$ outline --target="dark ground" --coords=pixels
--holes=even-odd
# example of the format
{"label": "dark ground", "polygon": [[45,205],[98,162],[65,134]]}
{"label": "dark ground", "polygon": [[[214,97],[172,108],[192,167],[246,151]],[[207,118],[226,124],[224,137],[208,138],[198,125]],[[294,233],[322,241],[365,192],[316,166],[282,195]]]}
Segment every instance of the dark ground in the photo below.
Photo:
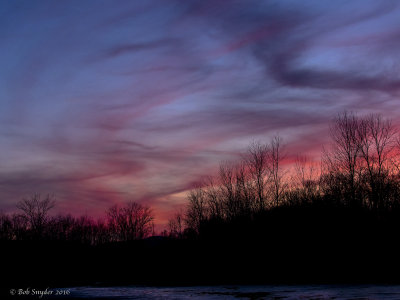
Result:
{"label": "dark ground", "polygon": [[287,210],[283,212],[275,211],[273,215],[261,217],[247,224],[245,220],[225,224],[214,224],[203,229],[201,236],[196,239],[186,239],[180,240],[158,237],[154,237],[144,240],[120,243],[111,243],[93,246],[70,242],[50,241],[2,241],[2,287],[7,294],[11,288],[17,289],[29,287],[44,288],[90,285],[143,285],[168,286],[242,284],[262,285],[272,284],[400,284],[400,247],[398,241],[397,221],[393,221],[389,218],[382,220],[363,214],[332,212],[327,213],[311,211],[293,211]]}

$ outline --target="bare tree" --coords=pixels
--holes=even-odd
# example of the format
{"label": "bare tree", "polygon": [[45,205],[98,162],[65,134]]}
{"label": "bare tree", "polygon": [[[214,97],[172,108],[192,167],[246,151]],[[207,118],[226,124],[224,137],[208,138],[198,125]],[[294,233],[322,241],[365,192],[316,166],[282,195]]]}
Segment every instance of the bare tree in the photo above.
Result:
{"label": "bare tree", "polygon": [[305,156],[298,156],[296,159],[294,169],[294,173],[292,177],[292,181],[291,192],[296,191],[297,193],[297,199],[302,201],[311,202],[317,198],[318,194],[318,176],[315,164],[311,161]]}
{"label": "bare tree", "polygon": [[236,178],[236,166],[229,162],[224,162],[220,164],[219,175],[219,179],[220,185],[221,195],[223,199],[225,215],[229,220],[237,216],[240,212],[240,199],[238,199],[237,191]]}
{"label": "bare tree", "polygon": [[236,165],[235,172],[235,176],[236,196],[239,206],[239,214],[242,216],[249,216],[252,212],[256,210],[254,199],[255,201],[254,189],[251,181],[251,176],[248,171],[248,167],[245,161],[243,161]]}
{"label": "bare tree", "polygon": [[284,157],[282,150],[282,140],[279,136],[275,136],[270,143],[270,150],[268,153],[268,160],[267,167],[269,171],[269,176],[272,187],[273,201],[276,206],[278,206],[286,187],[286,185],[283,180],[284,172],[281,164]]}
{"label": "bare tree", "polygon": [[253,142],[248,149],[248,155],[246,160],[246,164],[248,165],[249,169],[254,185],[254,189],[256,194],[257,200],[257,210],[264,210],[266,207],[266,190],[267,182],[269,174],[268,162],[268,158],[270,154],[270,149],[268,145],[257,142]]}
{"label": "bare tree", "polygon": [[324,162],[327,169],[331,176],[335,176],[337,179],[342,178],[341,183],[340,184],[345,186],[345,190],[347,195],[343,195],[343,200],[346,200],[348,204],[352,206],[361,204],[359,199],[357,199],[357,191],[360,167],[360,160],[361,146],[359,136],[359,119],[352,113],[344,112],[336,117],[332,126],[331,127],[331,135],[333,142],[331,152],[324,152]]}
{"label": "bare tree", "polygon": [[204,191],[206,199],[206,204],[208,211],[208,216],[213,219],[220,219],[220,220],[225,218],[224,203],[223,194],[222,196],[221,190],[219,186],[216,182],[214,178],[210,176],[206,179],[205,184]]}
{"label": "bare tree", "polygon": [[113,233],[113,239],[119,241],[126,241],[140,239],[147,237],[151,233],[153,228],[152,223],[154,218],[152,210],[148,207],[135,202],[128,202],[125,206],[121,207],[116,205],[110,208],[107,212],[107,216],[108,224],[110,228]]}
{"label": "bare tree", "polygon": [[53,208],[55,204],[55,200],[53,195],[48,194],[42,199],[40,194],[34,194],[29,198],[23,200],[17,203],[16,207],[22,211],[22,217],[26,219],[29,227],[35,237],[39,237],[42,236],[46,224],[48,220],[48,212]]}
{"label": "bare tree", "polygon": [[185,221],[188,227],[192,229],[199,234],[200,227],[203,221],[207,219],[208,215],[208,211],[205,194],[203,188],[198,187],[195,189],[190,191],[188,197],[188,206],[186,212]]}
{"label": "bare tree", "polygon": [[369,194],[368,198],[369,202],[375,210],[385,205],[384,200],[386,191],[385,187],[390,177],[391,168],[390,161],[390,156],[393,151],[395,144],[396,134],[390,120],[385,120],[380,115],[372,114],[359,120],[358,129],[358,136],[362,161],[363,161],[362,168],[363,173]]}
{"label": "bare tree", "polygon": [[170,219],[168,224],[169,230],[169,236],[176,238],[181,238],[183,237],[183,233],[185,228],[184,223],[184,213],[181,209],[174,214],[174,215],[172,219]]}
{"label": "bare tree", "polygon": [[[345,203],[354,206],[368,205],[375,210],[385,205],[386,200],[393,189],[394,185],[387,180],[392,180],[393,166],[390,159],[394,148],[396,134],[390,120],[383,119],[380,115],[374,114],[363,117],[358,117],[351,113],[344,112],[337,117],[334,124],[331,128],[331,134],[333,141],[333,146],[331,152],[326,152],[324,158],[325,166],[327,166],[329,177],[326,173],[324,176],[325,182],[329,182],[330,190],[335,186],[336,193],[342,198]],[[390,190],[387,185],[391,186]]]}

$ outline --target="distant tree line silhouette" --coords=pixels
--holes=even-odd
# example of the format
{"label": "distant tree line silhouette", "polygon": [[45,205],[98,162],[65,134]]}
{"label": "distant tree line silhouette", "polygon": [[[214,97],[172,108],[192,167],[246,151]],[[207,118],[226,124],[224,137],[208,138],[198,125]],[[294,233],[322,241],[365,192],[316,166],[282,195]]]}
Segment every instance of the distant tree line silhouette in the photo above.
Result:
{"label": "distant tree line silhouette", "polygon": [[111,242],[128,241],[140,239],[147,237],[152,233],[154,216],[152,211],[149,207],[133,202],[129,202],[122,206],[115,205],[107,210],[105,220],[101,219],[95,220],[87,215],[76,217],[69,214],[65,215],[50,216],[49,212],[55,205],[55,197],[49,194],[43,197],[39,194],[33,194],[28,198],[24,199],[17,203],[17,207],[21,212],[10,215],[6,214],[0,214],[0,240],[39,240],[70,241],[93,245]]}

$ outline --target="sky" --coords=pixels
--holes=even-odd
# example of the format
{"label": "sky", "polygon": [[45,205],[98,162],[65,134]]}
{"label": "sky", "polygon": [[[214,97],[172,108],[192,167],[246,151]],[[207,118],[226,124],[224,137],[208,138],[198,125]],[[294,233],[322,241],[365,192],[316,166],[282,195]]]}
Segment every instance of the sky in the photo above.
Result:
{"label": "sky", "polygon": [[400,119],[400,1],[281,1],[206,1],[100,1],[20,1],[4,0],[0,5],[0,210],[11,213],[19,200],[34,193],[54,194],[58,200],[54,212],[102,216],[111,205],[134,201],[153,207],[157,226],[162,227],[173,212],[184,204],[186,193],[206,176],[214,174],[220,161],[235,159],[254,140],[267,141],[277,133],[282,137],[289,155],[300,154],[317,159],[324,143],[329,140],[329,124],[338,113],[348,110],[363,114],[374,112],[392,119],[396,125]]}

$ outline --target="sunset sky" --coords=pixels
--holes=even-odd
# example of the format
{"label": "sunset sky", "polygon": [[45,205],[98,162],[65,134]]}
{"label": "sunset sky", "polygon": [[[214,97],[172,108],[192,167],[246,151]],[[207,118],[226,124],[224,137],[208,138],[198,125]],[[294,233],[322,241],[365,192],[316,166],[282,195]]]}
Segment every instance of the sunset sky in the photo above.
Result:
{"label": "sunset sky", "polygon": [[56,212],[101,216],[109,206],[131,200],[153,207],[159,228],[174,210],[183,204],[185,193],[205,176],[216,171],[219,161],[234,159],[253,140],[267,140],[278,132],[287,146],[288,155],[303,154],[318,158],[323,143],[328,141],[328,125],[336,114],[345,110],[353,110],[360,114],[374,112],[381,113],[397,122],[400,118],[400,1],[204,1],[17,1],[8,0],[0,2],[0,211],[13,212],[17,201],[35,192],[57,196]]}

